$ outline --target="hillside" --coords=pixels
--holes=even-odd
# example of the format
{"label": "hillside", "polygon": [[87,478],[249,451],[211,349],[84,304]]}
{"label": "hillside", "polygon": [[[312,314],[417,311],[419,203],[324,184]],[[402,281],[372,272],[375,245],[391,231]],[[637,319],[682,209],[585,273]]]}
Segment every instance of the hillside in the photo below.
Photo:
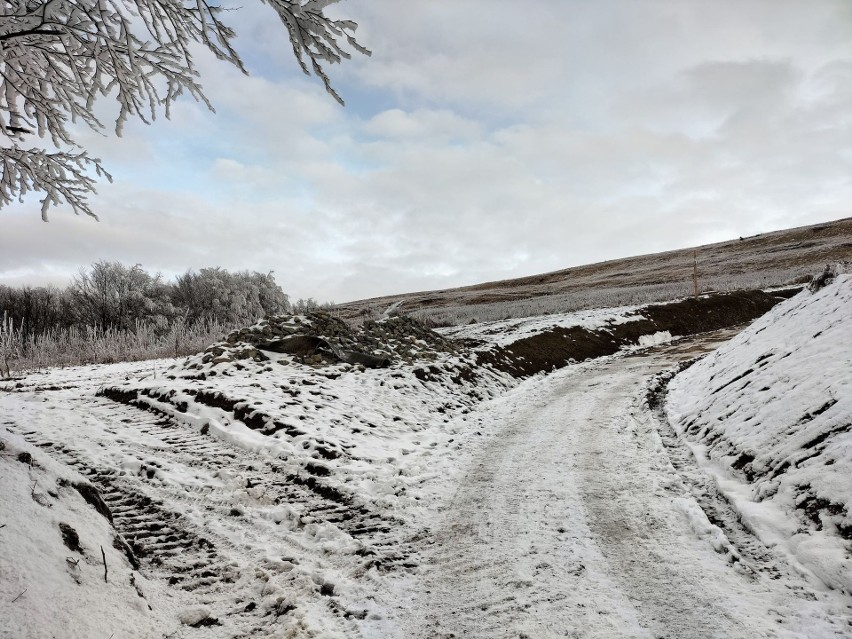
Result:
{"label": "hillside", "polygon": [[779,546],[833,588],[852,593],[849,548],[852,532],[852,488],[848,479],[852,473],[852,336],[849,323],[852,316],[852,276],[842,274],[835,282],[814,293],[807,290],[775,307],[735,338],[673,379],[666,410],[675,429],[693,446],[693,450],[740,512],[742,519],[768,546]]}
{"label": "hillside", "polygon": [[693,292],[693,254],[696,258],[700,291],[760,288],[800,282],[829,263],[852,259],[852,217],[821,224],[784,230],[713,244],[603,262],[522,278],[484,283],[460,288],[385,296],[338,305],[341,318],[357,318],[382,312],[392,304],[402,301],[401,310],[409,313],[418,311],[441,324],[464,323],[470,319],[499,319],[598,307],[648,303],[686,296]]}

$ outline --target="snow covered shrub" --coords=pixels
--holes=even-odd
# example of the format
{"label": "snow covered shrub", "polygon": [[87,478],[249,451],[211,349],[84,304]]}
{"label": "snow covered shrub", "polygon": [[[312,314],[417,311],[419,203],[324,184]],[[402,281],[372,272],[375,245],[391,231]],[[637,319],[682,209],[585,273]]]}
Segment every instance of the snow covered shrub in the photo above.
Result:
{"label": "snow covered shrub", "polygon": [[91,326],[49,330],[37,335],[24,336],[21,331],[14,329],[0,331],[0,373],[8,377],[14,371],[21,372],[55,366],[66,366],[175,357],[197,353],[226,334],[231,327],[215,322],[198,322],[190,324],[176,324],[166,333],[149,324],[137,323],[134,331],[126,331],[113,328],[103,329]]}
{"label": "snow covered shrub", "polygon": [[852,262],[847,261],[843,261],[832,264],[827,264],[823,272],[819,275],[810,277],[807,286],[808,290],[813,293],[832,283],[839,276],[850,272],[850,266]]}
{"label": "snow covered shrub", "polygon": [[245,271],[233,273],[220,268],[205,268],[198,272],[188,271],[173,282],[165,281],[160,274],[149,275],[140,265],[126,266],[118,262],[100,261],[81,271],[66,289],[51,287],[26,287],[18,289],[0,285],[0,374],[10,375],[11,371],[90,363],[105,363],[177,356],[199,352],[232,329],[284,311],[289,307],[289,300],[271,274]]}
{"label": "snow covered shrub", "polygon": [[811,293],[818,291],[833,282],[837,274],[833,266],[829,264],[825,268],[821,274],[812,277],[807,287]]}
{"label": "snow covered shrub", "polygon": [[11,377],[10,362],[16,355],[17,346],[14,334],[14,328],[12,320],[4,315],[3,321],[0,324],[0,377]]}

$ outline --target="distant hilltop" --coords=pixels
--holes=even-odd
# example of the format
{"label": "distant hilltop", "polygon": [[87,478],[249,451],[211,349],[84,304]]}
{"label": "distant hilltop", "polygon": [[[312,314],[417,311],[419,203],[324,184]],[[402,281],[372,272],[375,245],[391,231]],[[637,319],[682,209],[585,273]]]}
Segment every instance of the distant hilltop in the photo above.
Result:
{"label": "distant hilltop", "polygon": [[700,292],[751,289],[802,284],[827,264],[852,260],[852,217],[820,224],[772,232],[696,247],[613,260],[536,275],[457,288],[381,297],[341,304],[336,307],[341,319],[355,319],[378,316],[393,304],[400,313],[413,314],[423,320],[439,325],[527,316],[597,307],[652,303],[690,296],[697,284]]}

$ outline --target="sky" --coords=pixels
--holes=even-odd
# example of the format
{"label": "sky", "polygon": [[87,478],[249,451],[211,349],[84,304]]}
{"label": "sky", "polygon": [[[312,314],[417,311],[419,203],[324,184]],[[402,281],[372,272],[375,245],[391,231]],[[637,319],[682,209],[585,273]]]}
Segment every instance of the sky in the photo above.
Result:
{"label": "sky", "polygon": [[217,113],[187,97],[152,125],[129,122],[121,138],[77,128],[77,140],[113,174],[114,183],[101,182],[90,202],[100,221],[56,207],[42,223],[38,197],[0,210],[0,285],[65,284],[81,268],[97,260],[117,260],[169,276],[209,266],[269,272],[291,297],[340,302],[382,295],[453,287],[545,272],[605,260],[702,244],[852,216],[852,4],[847,0],[525,0],[343,0],[328,13],[358,21],[358,40],[373,51],[327,69],[346,107],[327,96],[318,78],[304,76],[295,62],[285,32],[270,8],[255,1],[227,15],[239,34],[236,44],[251,75],[203,55],[197,58],[204,88]]}

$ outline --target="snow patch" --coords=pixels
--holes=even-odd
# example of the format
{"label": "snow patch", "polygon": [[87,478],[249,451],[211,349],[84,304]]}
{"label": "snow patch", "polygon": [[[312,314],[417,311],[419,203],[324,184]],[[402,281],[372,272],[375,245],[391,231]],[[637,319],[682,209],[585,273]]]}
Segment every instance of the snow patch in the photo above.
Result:
{"label": "snow patch", "polygon": [[710,522],[705,513],[693,499],[679,497],[673,499],[672,502],[676,509],[685,515],[692,529],[699,538],[707,541],[718,554],[731,553],[730,543],[721,529]]}
{"label": "snow patch", "polygon": [[76,486],[88,486],[87,480],[28,444],[19,436],[0,426],[0,547],[6,551],[0,553],[0,636],[18,639],[53,637],[88,639],[93,637],[128,636],[124,631],[131,627],[135,638],[161,637],[164,631],[172,632],[177,624],[168,604],[161,596],[162,585],[147,580],[130,565],[124,551],[117,548],[115,531],[108,520],[91,505]]}
{"label": "snow patch", "polygon": [[179,615],[179,620],[182,624],[195,627],[201,625],[209,619],[211,618],[211,612],[206,606],[195,606],[182,611]]}
{"label": "snow patch", "polygon": [[641,347],[649,347],[669,343],[674,339],[669,331],[660,331],[652,334],[640,336],[638,340],[638,345]]}

